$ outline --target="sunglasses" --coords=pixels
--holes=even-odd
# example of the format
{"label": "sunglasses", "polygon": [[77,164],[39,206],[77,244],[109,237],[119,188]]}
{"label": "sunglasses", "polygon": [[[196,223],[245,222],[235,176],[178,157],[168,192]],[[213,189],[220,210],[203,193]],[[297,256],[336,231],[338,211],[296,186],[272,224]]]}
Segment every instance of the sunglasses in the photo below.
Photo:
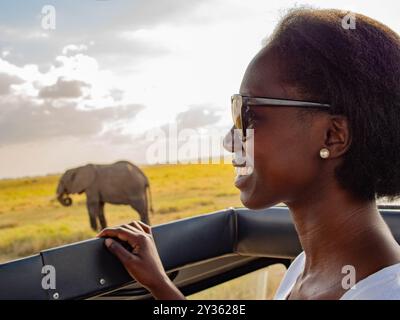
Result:
{"label": "sunglasses", "polygon": [[248,125],[246,114],[247,114],[251,106],[270,107],[292,107],[307,108],[328,109],[331,107],[330,104],[321,103],[304,101],[297,100],[281,99],[262,97],[257,97],[243,96],[239,94],[234,94],[231,98],[231,106],[232,116],[235,128],[242,131],[242,139],[244,140],[246,137],[246,132]]}

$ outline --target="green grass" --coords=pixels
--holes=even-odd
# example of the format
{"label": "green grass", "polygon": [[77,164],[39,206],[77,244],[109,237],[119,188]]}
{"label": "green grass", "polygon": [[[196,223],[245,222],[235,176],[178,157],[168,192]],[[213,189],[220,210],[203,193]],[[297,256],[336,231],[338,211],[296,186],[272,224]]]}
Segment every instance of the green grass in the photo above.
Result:
{"label": "green grass", "polygon": [[[70,207],[62,207],[55,198],[55,191],[58,181],[59,175],[50,176],[9,180],[0,180],[0,262],[6,261],[37,253],[44,249],[90,238],[95,236],[95,232],[90,229],[84,195],[73,195],[74,204]],[[233,206],[241,206],[239,192],[233,185],[234,173],[231,165],[166,165],[148,166],[142,168],[150,180],[154,211],[154,215],[150,217],[153,225],[210,212]],[[117,225],[139,219],[138,213],[128,206],[119,206],[106,204],[105,213],[109,225]],[[210,297],[208,293],[199,293],[196,297],[215,298],[215,289]],[[234,292],[224,288],[223,292]],[[232,286],[231,281],[224,286]],[[251,274],[248,278],[252,281]]]}

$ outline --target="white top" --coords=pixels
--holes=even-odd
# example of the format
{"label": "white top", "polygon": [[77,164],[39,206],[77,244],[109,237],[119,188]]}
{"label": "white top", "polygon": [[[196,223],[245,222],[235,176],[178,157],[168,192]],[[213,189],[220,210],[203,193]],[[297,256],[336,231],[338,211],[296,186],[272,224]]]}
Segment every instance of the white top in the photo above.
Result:
{"label": "white top", "polygon": [[[358,282],[343,295],[339,300],[400,300],[400,263],[398,263],[384,268],[372,274]],[[285,300],[289,295],[299,275],[303,273],[305,262],[305,254],[304,251],[298,255],[288,269],[274,297],[275,300]]]}

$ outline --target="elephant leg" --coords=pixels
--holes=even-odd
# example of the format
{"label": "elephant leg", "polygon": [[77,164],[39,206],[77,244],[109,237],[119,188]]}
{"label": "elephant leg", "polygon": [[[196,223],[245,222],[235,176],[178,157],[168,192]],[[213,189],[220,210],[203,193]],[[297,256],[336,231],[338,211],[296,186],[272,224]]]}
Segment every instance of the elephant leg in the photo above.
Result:
{"label": "elephant leg", "polygon": [[148,211],[147,206],[146,199],[142,199],[144,200],[135,200],[131,205],[132,208],[136,210],[139,214],[140,216],[140,220],[144,223],[148,225],[150,225],[150,221],[148,215]]}
{"label": "elephant leg", "polygon": [[99,203],[97,202],[87,202],[87,207],[89,215],[90,223],[91,228],[95,231],[97,231],[97,219],[99,212]]}
{"label": "elephant leg", "polygon": [[99,220],[101,228],[103,229],[107,227],[107,224],[106,219],[104,213],[104,202],[100,202],[99,207]]}

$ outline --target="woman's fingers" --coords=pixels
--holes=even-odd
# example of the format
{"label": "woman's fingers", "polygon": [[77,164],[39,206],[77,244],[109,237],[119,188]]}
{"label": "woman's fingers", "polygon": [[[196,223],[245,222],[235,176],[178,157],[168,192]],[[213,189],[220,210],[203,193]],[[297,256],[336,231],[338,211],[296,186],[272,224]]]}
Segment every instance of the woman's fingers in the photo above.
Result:
{"label": "woman's fingers", "polygon": [[133,221],[128,224],[128,225],[135,229],[137,229],[139,231],[145,232],[145,231],[141,225],[140,223],[139,225],[139,221]]}
{"label": "woman's fingers", "polygon": [[125,266],[136,259],[136,257],[130,253],[120,244],[116,241],[112,240],[114,239],[107,238],[105,241],[105,245],[108,247],[109,251],[115,255]]}
{"label": "woman's fingers", "polygon": [[135,233],[134,231],[126,229],[127,228],[118,227],[116,228],[107,228],[102,230],[98,235],[98,237],[108,237],[117,238],[123,241],[124,241],[128,242],[131,246],[135,246],[138,242],[142,240],[142,235],[139,233]]}
{"label": "woman's fingers", "polygon": [[144,231],[138,230],[138,229],[133,227],[129,224],[126,224],[119,226],[134,233],[139,233]]}
{"label": "woman's fingers", "polygon": [[137,222],[142,228],[145,232],[151,235],[152,235],[151,227],[150,226],[146,224],[141,221],[137,221]]}
{"label": "woman's fingers", "polygon": [[104,229],[96,236],[101,237],[102,237],[104,232],[110,230],[114,230],[120,228],[125,229],[134,233],[142,232],[152,235],[151,227],[144,223],[140,221],[132,221],[131,223],[122,225],[118,227],[114,228],[108,228]]}
{"label": "woman's fingers", "polygon": [[[130,275],[147,288],[155,288],[160,282],[164,281],[167,277],[152,236],[150,227],[143,223],[134,221],[130,224],[114,228],[106,228],[98,234],[98,237],[106,237],[106,245],[111,252],[120,260]],[[133,249],[127,248],[116,239],[128,242]]]}

